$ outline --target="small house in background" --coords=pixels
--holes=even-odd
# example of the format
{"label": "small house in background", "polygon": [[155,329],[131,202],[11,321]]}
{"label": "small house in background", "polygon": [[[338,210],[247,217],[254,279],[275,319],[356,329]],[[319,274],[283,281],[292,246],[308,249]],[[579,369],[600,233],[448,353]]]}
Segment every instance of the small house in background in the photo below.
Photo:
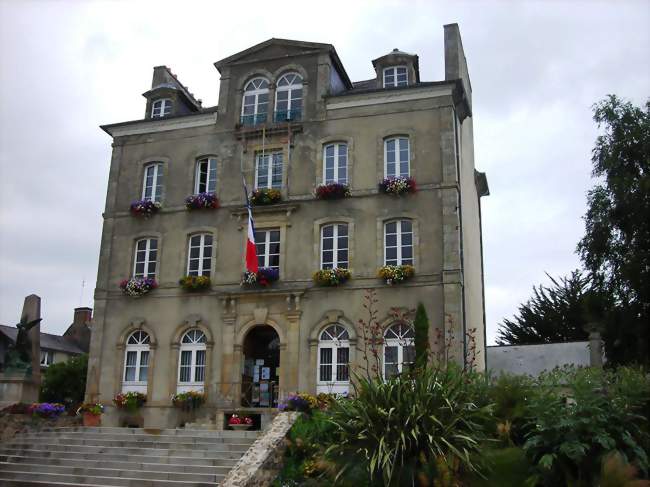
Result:
{"label": "small house in background", "polygon": [[[46,367],[54,363],[63,362],[71,358],[88,352],[90,340],[90,322],[92,318],[92,308],[81,307],[75,308],[73,322],[61,336],[47,333],[40,333],[41,358],[40,359],[41,367]],[[15,326],[0,325],[0,370],[4,369],[4,362],[5,352],[9,347],[15,343],[18,331]]]}

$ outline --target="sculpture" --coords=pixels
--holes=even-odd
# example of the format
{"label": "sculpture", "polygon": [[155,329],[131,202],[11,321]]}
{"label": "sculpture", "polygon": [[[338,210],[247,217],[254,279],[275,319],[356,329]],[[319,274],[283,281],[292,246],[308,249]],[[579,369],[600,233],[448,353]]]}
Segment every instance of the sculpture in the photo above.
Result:
{"label": "sculpture", "polygon": [[38,318],[30,321],[24,316],[19,323],[15,325],[18,330],[17,338],[14,345],[10,346],[6,354],[5,363],[7,369],[23,370],[28,373],[32,373],[32,365],[33,361],[32,352],[32,343],[29,334],[30,330],[41,322],[42,318]]}

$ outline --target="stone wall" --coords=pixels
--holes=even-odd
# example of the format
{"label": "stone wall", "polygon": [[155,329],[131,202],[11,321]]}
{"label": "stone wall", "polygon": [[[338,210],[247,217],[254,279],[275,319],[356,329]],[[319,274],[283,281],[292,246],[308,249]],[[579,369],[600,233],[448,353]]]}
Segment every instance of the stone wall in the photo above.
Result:
{"label": "stone wall", "polygon": [[21,434],[38,432],[47,429],[59,427],[79,426],[82,422],[81,418],[77,416],[69,416],[65,415],[55,419],[50,419],[34,418],[33,416],[24,414],[11,414],[4,412],[0,412],[0,445],[10,441],[16,436]]}
{"label": "stone wall", "polygon": [[578,366],[590,366],[590,353],[588,341],[527,345],[493,346],[486,347],[487,353],[487,369],[496,375],[503,373],[507,373],[537,376],[543,371],[571,364]]}

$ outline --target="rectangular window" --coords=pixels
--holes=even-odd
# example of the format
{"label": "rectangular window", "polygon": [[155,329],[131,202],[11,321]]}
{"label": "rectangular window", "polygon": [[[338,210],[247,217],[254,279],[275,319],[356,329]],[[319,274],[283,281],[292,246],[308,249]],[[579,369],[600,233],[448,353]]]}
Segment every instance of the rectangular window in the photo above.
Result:
{"label": "rectangular window", "polygon": [[46,367],[52,364],[54,356],[54,352],[50,350],[41,350],[40,361],[40,365],[44,367]]}
{"label": "rectangular window", "polygon": [[332,352],[332,348],[320,348],[320,376],[319,380],[322,382],[332,382],[332,359],[333,357]]}
{"label": "rectangular window", "polygon": [[154,163],[156,164],[151,164],[145,167],[143,182],[142,199],[144,200],[160,202],[162,198],[163,186],[163,167],[162,163]]}
{"label": "rectangular window", "polygon": [[202,193],[216,193],[217,173],[217,160],[213,158],[198,160],[197,164],[195,182],[195,194]]}
{"label": "rectangular window", "polygon": [[264,154],[258,153],[256,156],[256,162],[255,185],[256,188],[267,188],[282,189],[283,152],[272,152],[274,153]]}
{"label": "rectangular window", "polygon": [[385,150],[385,177],[389,178],[400,177],[408,177],[410,174],[410,156],[409,139],[406,137],[399,137],[395,138],[386,139],[384,144]]}
{"label": "rectangular window", "polygon": [[398,346],[384,346],[384,358],[385,378],[387,379],[396,375],[399,373],[398,364]]}
{"label": "rectangular window", "polygon": [[393,67],[385,68],[383,72],[384,77],[383,80],[384,88],[395,87],[400,86],[404,86],[408,85],[408,77],[407,68],[404,66]]}
{"label": "rectangular window", "polygon": [[321,230],[321,269],[329,269],[338,267],[343,268],[348,268],[348,224],[335,224],[323,226]]}
{"label": "rectangular window", "polygon": [[347,144],[342,143],[326,145],[324,149],[324,171],[323,180],[324,184],[337,183],[344,184],[348,184],[347,170],[348,156]]}
{"label": "rectangular window", "polygon": [[179,382],[190,382],[191,376],[191,365],[192,351],[181,351],[180,363]]}
{"label": "rectangular window", "polygon": [[194,276],[210,276],[211,270],[211,266],[213,239],[212,235],[208,234],[193,235],[189,240],[188,262],[187,275]]}
{"label": "rectangular window", "polygon": [[400,220],[385,223],[384,241],[385,247],[384,261],[385,265],[413,265],[413,239],[412,222],[409,220]]}
{"label": "rectangular window", "polygon": [[206,352],[205,350],[196,350],[196,363],[194,377],[194,382],[203,382],[205,377]]}
{"label": "rectangular window", "polygon": [[131,382],[135,381],[136,373],[136,364],[138,351],[128,351],[126,355],[125,372],[124,377],[124,381]]}
{"label": "rectangular window", "polygon": [[161,99],[153,102],[152,107],[152,111],[151,118],[157,118],[170,115],[172,107],[172,103],[171,99]]}
{"label": "rectangular window", "polygon": [[157,256],[157,239],[153,238],[143,239],[136,242],[133,277],[148,277],[155,278],[156,274]]}
{"label": "rectangular window", "polygon": [[141,382],[146,382],[148,374],[148,365],[149,351],[142,351],[140,354],[140,358],[139,379],[137,379]]}
{"label": "rectangular window", "polygon": [[338,347],[337,350],[337,358],[336,381],[349,381],[349,348],[345,347]]}
{"label": "rectangular window", "polygon": [[280,229],[267,229],[265,230],[259,230],[255,232],[255,240],[259,267],[267,267],[279,269],[280,255]]}

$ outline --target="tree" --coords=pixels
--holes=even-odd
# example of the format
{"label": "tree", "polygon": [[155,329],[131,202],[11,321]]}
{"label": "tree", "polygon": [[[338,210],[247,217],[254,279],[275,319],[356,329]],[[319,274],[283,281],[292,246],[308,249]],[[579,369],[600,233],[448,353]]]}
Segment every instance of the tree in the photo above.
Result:
{"label": "tree", "polygon": [[559,281],[549,276],[553,285],[533,287],[533,296],[525,303],[519,306],[517,315],[512,319],[504,319],[498,331],[497,341],[498,345],[517,344],[534,344],[586,340],[588,335],[584,328],[589,318],[585,312],[587,298],[589,291],[590,279],[579,270],[575,270],[567,277],[562,277]]}
{"label": "tree", "polygon": [[414,323],[415,361],[416,366],[419,368],[425,367],[427,363],[429,344],[428,339],[429,321],[423,304],[419,302],[416,312]]}
{"label": "tree", "polygon": [[43,376],[40,393],[40,401],[57,402],[69,405],[73,405],[83,402],[85,392],[88,355],[84,354],[62,362],[53,364],[47,367]]}
{"label": "tree", "polygon": [[577,250],[593,281],[601,291],[611,296],[613,304],[605,311],[603,336],[608,360],[615,363],[637,362],[649,362],[650,293],[650,99],[643,110],[610,94],[607,98],[594,105],[594,120],[603,132],[597,139],[592,155],[593,176],[598,182],[588,193],[588,209],[584,218],[586,230],[585,235],[578,245]]}

